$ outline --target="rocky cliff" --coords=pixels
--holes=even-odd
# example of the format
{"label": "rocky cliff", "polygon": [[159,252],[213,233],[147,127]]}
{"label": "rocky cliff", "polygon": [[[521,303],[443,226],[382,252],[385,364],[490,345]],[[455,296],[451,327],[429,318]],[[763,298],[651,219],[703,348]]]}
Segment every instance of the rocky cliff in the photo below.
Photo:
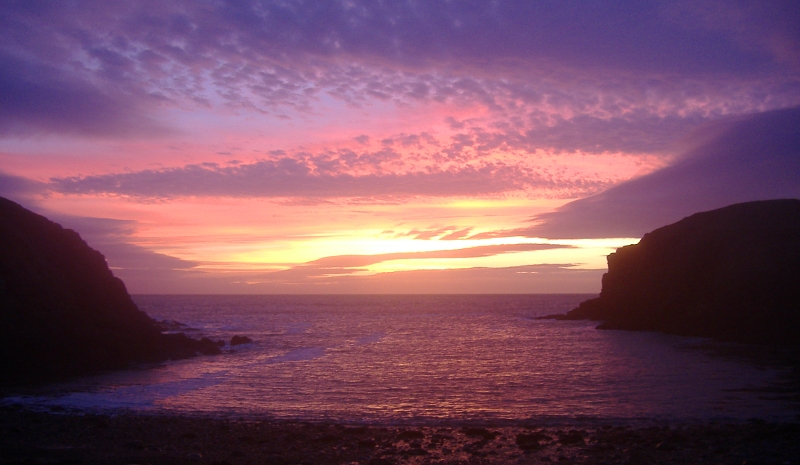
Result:
{"label": "rocky cliff", "polygon": [[709,337],[723,340],[755,343],[800,344],[800,200],[788,199],[744,203],[692,215],[678,222],[655,230],[645,235],[638,244],[623,247],[608,256],[608,272],[603,276],[601,296],[584,302],[558,319],[587,319],[603,321],[598,328],[657,331],[683,335]]}
{"label": "rocky cliff", "polygon": [[198,353],[219,353],[219,348],[209,340],[198,341],[181,334],[163,335],[155,321],[139,310],[131,299],[122,281],[113,276],[102,254],[90,248],[75,231],[69,230],[6,199],[0,198],[0,384],[16,384],[30,381],[55,379],[66,376],[126,367],[133,363],[190,357]]}

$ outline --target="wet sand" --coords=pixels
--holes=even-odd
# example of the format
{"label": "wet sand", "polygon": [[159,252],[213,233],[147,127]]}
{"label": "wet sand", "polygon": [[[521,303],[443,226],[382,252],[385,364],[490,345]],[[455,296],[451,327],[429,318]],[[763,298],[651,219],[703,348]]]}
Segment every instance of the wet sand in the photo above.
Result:
{"label": "wet sand", "polygon": [[20,407],[0,407],[0,464],[24,463],[117,464],[344,464],[375,465],[408,464],[516,464],[539,463],[579,464],[785,464],[800,463],[800,424],[754,422],[651,426],[647,427],[573,424],[567,427],[541,427],[531,423],[509,426],[374,426],[287,421],[228,419],[136,414],[100,415],[63,412],[33,412]]}

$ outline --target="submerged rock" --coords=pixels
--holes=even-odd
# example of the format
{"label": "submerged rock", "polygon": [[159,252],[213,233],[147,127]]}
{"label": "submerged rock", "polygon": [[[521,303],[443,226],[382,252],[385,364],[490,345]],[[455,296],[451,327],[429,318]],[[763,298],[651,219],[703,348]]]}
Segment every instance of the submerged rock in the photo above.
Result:
{"label": "submerged rock", "polygon": [[104,256],[87,245],[75,231],[69,230],[6,199],[0,197],[0,383],[6,385],[39,380],[46,380],[98,371],[123,368],[137,362],[156,362],[170,359],[191,357],[198,353],[213,354],[220,353],[219,347],[211,341],[198,341],[183,334],[162,334],[159,325],[135,305],[121,280],[115,277],[107,266]]}
{"label": "submerged rock", "polygon": [[245,344],[254,342],[252,340],[252,339],[246,336],[235,335],[231,338],[230,345],[233,346]]}
{"label": "submerged rock", "polygon": [[711,337],[722,340],[753,343],[800,344],[800,200],[785,199],[744,203],[693,215],[645,235],[638,244],[623,247],[608,256],[608,272],[603,276],[601,296],[586,301],[565,315],[553,316],[558,319],[590,319],[604,322],[597,328],[656,331],[691,336]]}

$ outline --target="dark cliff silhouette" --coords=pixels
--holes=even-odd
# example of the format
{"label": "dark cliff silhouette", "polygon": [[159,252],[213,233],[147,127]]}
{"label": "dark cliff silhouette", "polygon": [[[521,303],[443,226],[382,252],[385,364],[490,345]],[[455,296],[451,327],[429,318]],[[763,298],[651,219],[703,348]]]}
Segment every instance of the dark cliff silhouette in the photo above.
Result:
{"label": "dark cliff silhouette", "polygon": [[785,199],[743,203],[693,215],[644,235],[638,244],[623,247],[608,256],[608,272],[603,276],[601,296],[586,301],[565,315],[550,316],[557,319],[588,319],[601,321],[600,329],[646,330],[740,342],[775,344],[800,344],[800,200]]}
{"label": "dark cliff silhouette", "polygon": [[221,352],[213,341],[192,339],[182,334],[162,334],[156,322],[135,306],[122,281],[113,276],[102,254],[90,248],[75,231],[69,230],[6,199],[0,197],[0,384],[10,385],[34,381],[46,381],[68,376],[127,367],[134,363],[160,361]]}

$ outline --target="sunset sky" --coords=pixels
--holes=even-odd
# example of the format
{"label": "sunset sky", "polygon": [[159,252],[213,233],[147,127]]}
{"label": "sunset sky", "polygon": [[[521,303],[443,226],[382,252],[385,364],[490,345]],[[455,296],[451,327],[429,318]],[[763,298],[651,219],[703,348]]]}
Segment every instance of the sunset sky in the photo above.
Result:
{"label": "sunset sky", "polygon": [[607,253],[638,240],[646,232],[693,213],[742,201],[800,196],[800,3],[793,1],[385,1],[22,1],[0,3],[0,194],[79,232],[106,260],[132,293],[457,293],[598,292]]}

